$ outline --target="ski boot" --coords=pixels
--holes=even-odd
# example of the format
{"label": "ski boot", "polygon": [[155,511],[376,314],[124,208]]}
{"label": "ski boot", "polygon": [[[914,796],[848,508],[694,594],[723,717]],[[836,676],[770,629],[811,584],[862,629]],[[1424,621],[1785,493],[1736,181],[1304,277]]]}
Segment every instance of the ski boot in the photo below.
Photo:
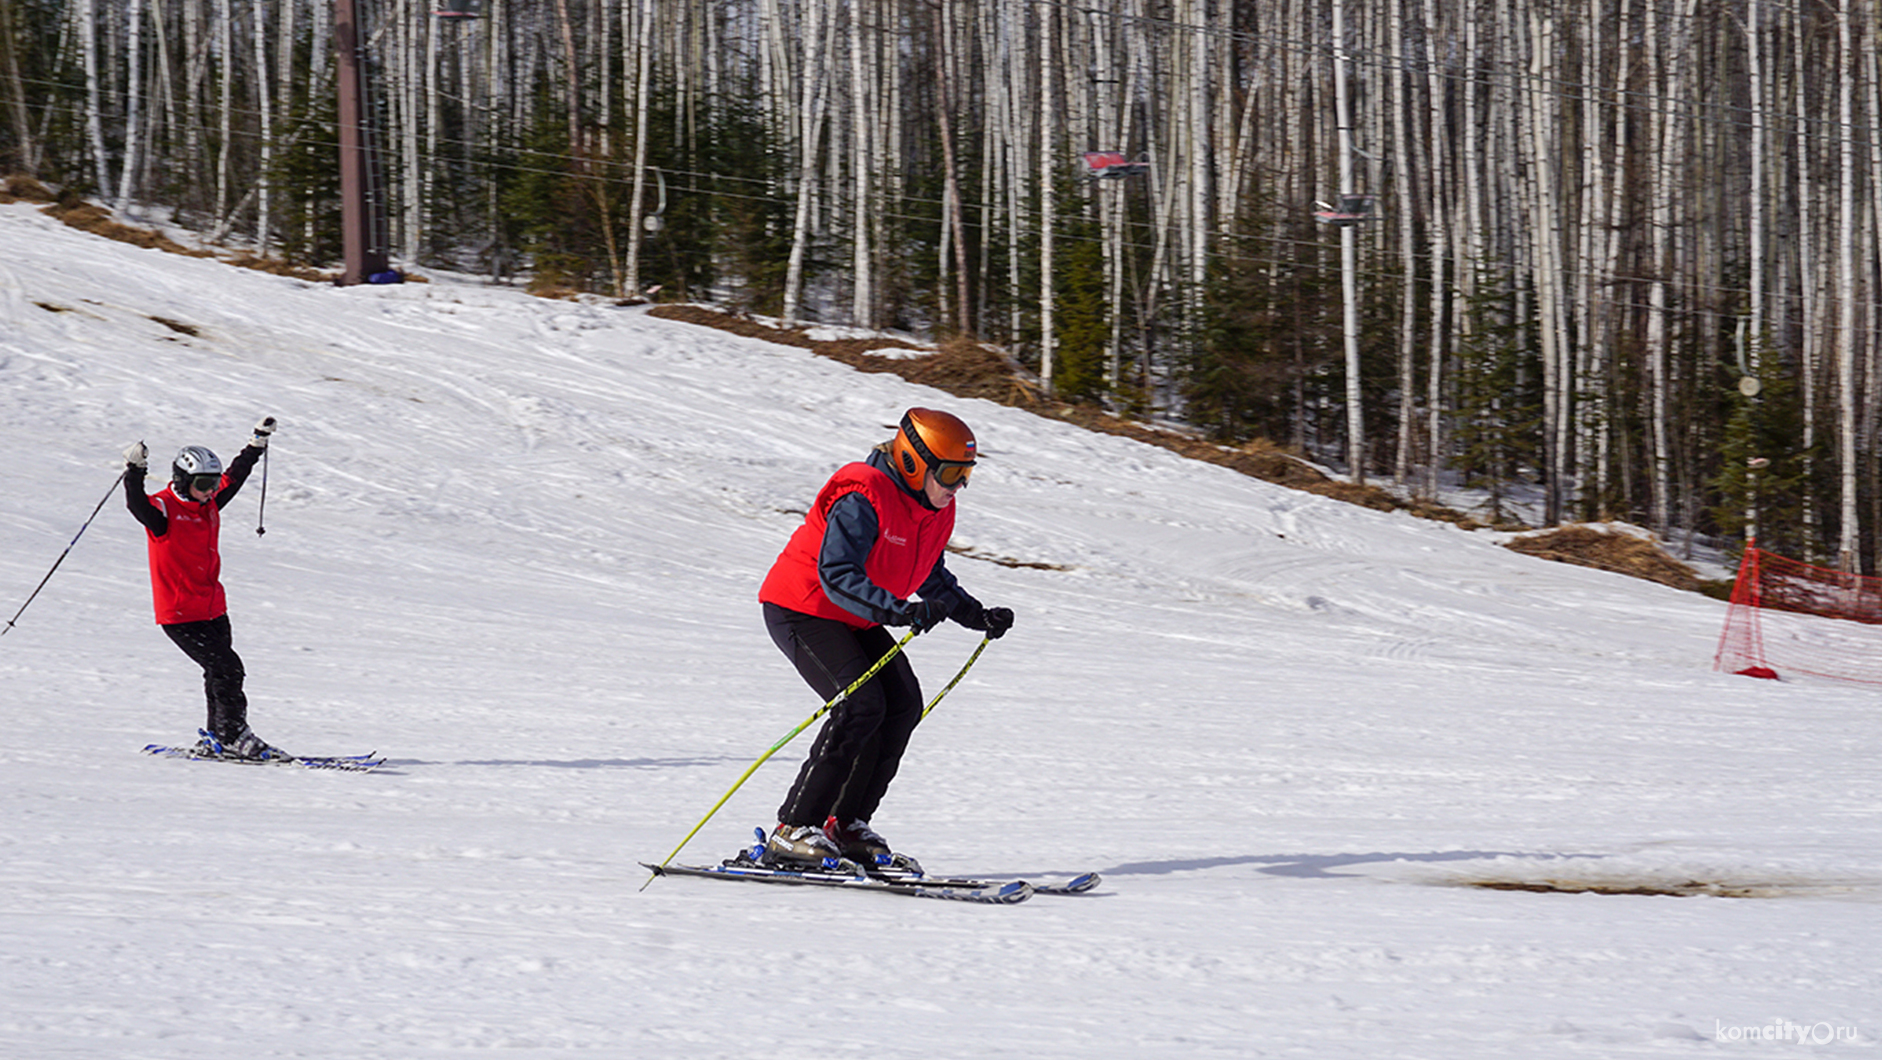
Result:
{"label": "ski boot", "polygon": [[824,831],[845,857],[863,866],[871,872],[879,870],[897,870],[902,873],[919,875],[922,869],[915,859],[892,851],[886,839],[874,830],[867,821],[859,819],[841,823],[833,814],[825,823]]}
{"label": "ski boot", "polygon": [[844,858],[841,850],[820,827],[809,825],[793,825],[781,823],[767,837],[758,829],[761,845],[751,852],[757,862],[769,867],[814,869],[861,874],[860,866]]}

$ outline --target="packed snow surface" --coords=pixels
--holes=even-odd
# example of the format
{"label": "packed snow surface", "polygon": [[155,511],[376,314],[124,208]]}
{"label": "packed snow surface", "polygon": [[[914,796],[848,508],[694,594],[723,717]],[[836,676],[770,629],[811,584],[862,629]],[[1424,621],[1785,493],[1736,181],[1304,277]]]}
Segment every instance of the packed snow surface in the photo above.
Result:
{"label": "packed snow surface", "polygon": [[[105,242],[14,204],[0,209],[0,428],[10,500],[0,509],[0,595],[11,618],[103,498],[103,508],[0,646],[6,716],[0,813],[0,1054],[20,1058],[549,1057],[1503,1058],[1838,1055],[1882,1043],[1882,699],[1874,687],[1740,679],[1710,670],[1724,608],[1700,595],[1509,553],[1493,535],[1343,505],[1021,412],[616,306],[552,301],[463,282],[336,288]],[[933,870],[1005,878],[1102,871],[1096,893],[997,907],[646,876],[758,755],[819,706],[764,634],[755,595],[761,577],[828,473],[885,438],[908,405],[944,406],[976,427],[984,461],[964,494],[950,566],[972,593],[1019,616],[921,728],[875,826]],[[127,443],[147,440],[157,474],[180,445],[205,444],[231,458],[262,414],[281,420],[269,462],[223,516],[224,577],[258,733],[293,752],[384,752],[390,763],[365,776],[152,759],[143,745],[190,740],[202,716],[199,675],[151,622],[143,537],[113,485]],[[755,774],[677,859],[714,862],[768,825],[810,739],[803,736]],[[967,660],[979,636],[950,624],[908,649],[931,694]],[[1698,891],[1690,898],[1487,889],[1478,885]]]}

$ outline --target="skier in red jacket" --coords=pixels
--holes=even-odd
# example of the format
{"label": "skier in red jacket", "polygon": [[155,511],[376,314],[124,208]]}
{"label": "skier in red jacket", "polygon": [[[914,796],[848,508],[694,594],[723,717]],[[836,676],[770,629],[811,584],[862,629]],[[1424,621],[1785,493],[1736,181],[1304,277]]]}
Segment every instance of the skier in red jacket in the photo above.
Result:
{"label": "skier in red jacket", "polygon": [[149,451],[142,441],[126,449],[125,495],[128,509],[146,530],[155,617],[162,630],[203,670],[208,713],[198,753],[215,756],[260,759],[289,757],[258,738],[248,727],[243,664],[233,648],[224,589],[220,581],[219,531],[221,510],[235,497],[265,450],[276,423],[269,416],[255,426],[253,437],[225,471],[215,453],[201,446],[185,446],[173,460],[170,486],[152,495],[144,493]]}
{"label": "skier in red jacket", "polygon": [[[947,412],[916,408],[906,411],[896,435],[859,462],[842,466],[826,484],[766,577],[760,595],[769,634],[815,692],[826,700],[835,697],[884,656],[896,642],[883,626],[908,626],[921,633],[948,619],[998,639],[1014,622],[1010,609],[985,607],[960,587],[942,559],[955,520],[954,495],[967,484],[978,455],[974,435],[963,421]],[[869,824],[897,768],[924,705],[920,687],[905,654],[898,656],[831,712],[779,811],[779,823],[765,845],[767,861],[813,863],[840,856],[865,864],[887,864],[892,851]]]}

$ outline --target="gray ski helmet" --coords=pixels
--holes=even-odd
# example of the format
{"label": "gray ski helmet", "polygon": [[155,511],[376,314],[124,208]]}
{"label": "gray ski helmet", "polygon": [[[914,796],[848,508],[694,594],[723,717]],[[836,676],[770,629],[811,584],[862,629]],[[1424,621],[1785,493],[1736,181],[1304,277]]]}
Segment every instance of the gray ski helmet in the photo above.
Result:
{"label": "gray ski helmet", "polygon": [[219,480],[223,472],[221,461],[214,452],[205,447],[191,445],[180,450],[173,461],[172,485],[175,492],[184,499],[189,499],[189,481],[198,476],[213,476]]}

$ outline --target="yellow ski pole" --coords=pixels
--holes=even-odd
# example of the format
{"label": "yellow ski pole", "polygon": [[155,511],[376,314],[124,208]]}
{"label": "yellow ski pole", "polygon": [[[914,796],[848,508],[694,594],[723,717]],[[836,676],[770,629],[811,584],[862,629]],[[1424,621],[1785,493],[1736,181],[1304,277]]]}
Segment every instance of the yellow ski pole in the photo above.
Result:
{"label": "yellow ski pole", "polygon": [[984,637],[967,661],[956,675],[947,684],[927,705],[922,714],[923,720],[933,711],[940,701],[944,697],[956,686],[974,664],[993,638]]}
{"label": "yellow ski pole", "polygon": [[[771,757],[795,737],[858,690],[894,658],[918,632],[911,630],[860,677],[783,736],[746,769],[738,779],[659,865],[664,868],[723,806],[742,785]],[[640,889],[644,890],[660,873],[657,868]]]}

